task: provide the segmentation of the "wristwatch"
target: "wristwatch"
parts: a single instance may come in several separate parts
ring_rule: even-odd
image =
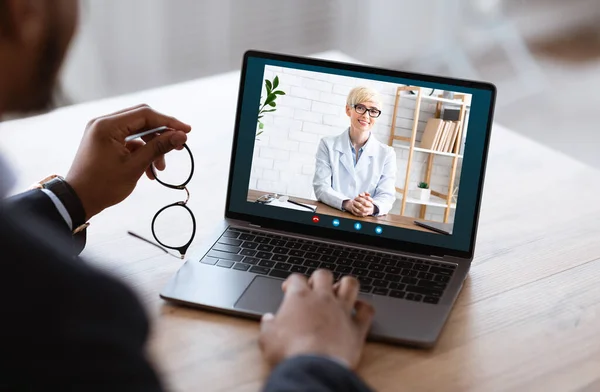
[[[83,236],[83,240],[85,243],[85,230],[89,225],[89,223],[85,222],[85,211],[79,198],[73,188],[59,175],[54,174],[45,178],[38,183],[33,185],[31,189],[46,189],[52,192],[61,202],[67,211],[72,221],[72,235],[78,237]]]

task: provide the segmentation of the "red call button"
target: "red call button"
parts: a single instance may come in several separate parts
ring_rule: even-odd
[[[317,223],[321,220],[320,219],[319,217],[315,215],[315,216],[312,217],[312,221],[315,223]]]

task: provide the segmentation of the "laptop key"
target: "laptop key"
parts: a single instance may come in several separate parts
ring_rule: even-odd
[[[418,263],[414,265],[413,269],[420,271],[425,272],[429,271],[430,266],[423,263]]]
[[[269,244],[279,247],[285,246],[285,245],[287,241],[279,239],[272,239]]]
[[[365,269],[359,268],[354,268],[351,273],[353,275],[358,277],[363,276],[367,276],[369,273],[369,271]]]
[[[346,266],[351,266],[353,262],[352,260],[344,258],[338,258],[336,262],[336,264]]]
[[[423,298],[423,302],[425,303],[436,304],[439,302],[439,298],[432,297],[426,296]]]
[[[336,267],[336,264],[329,262],[322,262],[320,266],[320,268],[323,268],[334,271]]]
[[[226,268],[230,268],[234,263],[234,262],[227,260],[219,260],[216,265],[222,267]]]
[[[257,264],[260,260],[259,258],[253,257],[245,257],[242,262],[253,265]]]
[[[294,264],[299,265],[303,264],[304,260],[303,258],[299,257],[290,257],[288,261],[290,263]]]
[[[269,273],[270,269],[265,267],[257,266],[252,266],[249,270],[249,272],[258,273],[256,274],[261,274],[265,275]]]
[[[225,245],[219,244],[215,244],[212,248],[212,250],[236,254],[240,251],[240,248],[235,246]]]
[[[233,267],[233,269],[237,270],[246,271],[252,266],[250,264],[240,263],[236,263]]]
[[[367,255],[364,260],[368,262],[375,263],[377,263],[381,261],[381,257],[373,255]]]
[[[386,268],[385,266],[385,272],[392,274],[399,274],[401,270],[400,268],[395,267],[391,266],[387,266]]]
[[[373,278],[379,279],[383,279],[385,277],[385,273],[377,271],[371,271],[370,273],[369,271],[369,276]]]
[[[258,244],[257,250],[260,251],[264,251],[271,252],[275,246],[269,245],[263,243],[259,245]]]
[[[244,242],[241,246],[242,248],[251,249],[258,249],[256,248],[260,245],[258,243],[250,242]]]
[[[316,260],[320,260],[321,255],[319,253],[313,252],[308,252],[303,256],[307,259]]]
[[[385,296],[388,294],[388,289],[382,288],[377,288],[377,287],[373,289],[372,294],[380,295]]]
[[[274,268],[280,270],[288,271],[293,266],[290,264],[281,262],[277,262],[279,263],[276,263]]]
[[[383,258],[380,264],[382,264],[386,266],[392,266],[396,264],[396,263],[393,259],[389,258]]]
[[[262,259],[270,259],[273,255],[273,254],[269,252],[259,251],[255,256]]]
[[[292,266],[290,269],[291,274],[292,273],[305,273],[307,269],[307,267],[300,266],[296,265]]]
[[[225,237],[221,237],[218,241],[219,244],[230,245],[238,247],[242,244],[243,241],[236,239],[229,238]]]
[[[283,270],[275,269],[273,270],[271,270],[268,275],[271,276],[284,279],[287,279],[288,276],[291,275],[292,272]]]
[[[404,298],[406,294],[404,291],[396,290],[390,290],[389,295],[390,297],[399,298]]]
[[[236,238],[242,233],[235,231],[229,230],[223,233],[223,237],[232,238]]]
[[[297,249],[293,249],[289,251],[289,255],[292,256],[296,256],[300,257],[304,256],[305,252]]]
[[[386,274],[384,278],[382,279],[384,279],[391,282],[400,282],[400,281],[402,277],[403,276],[391,274]]]
[[[300,249],[304,250],[305,251],[313,252],[317,250],[317,246],[305,244]]]
[[[369,266],[369,269],[373,271],[383,271],[385,267],[384,265],[371,263]]]
[[[302,247],[302,243],[296,242],[287,242],[285,246],[292,249],[298,250]]]
[[[255,250],[247,249],[242,249],[242,251],[238,254],[242,255],[247,256],[255,256],[257,252]]]
[[[440,290],[436,290],[418,286],[410,285],[406,287],[406,291],[424,295],[434,297],[441,297],[444,291]]]
[[[406,261],[399,261],[397,262],[396,263],[396,267],[410,269],[412,269],[414,265],[413,264],[413,263]],[[428,266],[427,268],[429,268]]]
[[[399,273],[402,275],[408,277],[413,277],[413,278],[417,276],[418,274],[419,273],[415,270],[404,269]]]
[[[277,254],[276,254],[270,259],[277,262],[283,262],[287,261],[289,257],[285,255]]]
[[[434,274],[426,272],[419,272],[417,276],[418,278],[426,280],[433,280],[434,276]]]
[[[364,260],[365,255],[358,253],[350,253],[348,256],[349,259],[362,261],[363,260]]]
[[[201,261],[201,263],[211,265],[215,265],[218,261],[219,260],[218,258],[210,257],[206,256],[208,257],[204,257]]]
[[[420,302],[422,298],[422,295],[411,293],[407,293],[406,297],[404,297],[408,300],[417,301],[415,302]]]
[[[276,247],[273,249],[273,253],[280,254],[287,254],[289,251],[289,249],[282,247]]]
[[[339,272],[343,274],[349,274],[352,269],[353,268],[349,266],[337,265],[335,271]]]
[[[394,290],[398,290],[400,291],[405,290],[406,284],[399,283],[395,283],[393,282],[389,284],[389,288]]]
[[[335,250],[332,252],[332,256],[340,257],[345,258],[349,255],[349,252],[340,250]]]
[[[405,277],[401,279],[401,282],[407,284],[411,285],[415,285],[416,284],[418,280],[415,278],[409,277]]]
[[[338,259],[334,256],[328,255],[322,255],[320,258],[321,261],[326,262],[335,262],[336,259]]]
[[[275,265],[275,262],[268,260],[261,260],[258,264],[259,266],[271,268]]]
[[[382,288],[386,288],[388,286],[388,282],[382,280],[377,279],[373,281],[372,285],[376,287]]]
[[[234,254],[230,253],[213,250],[212,250],[208,252],[207,256],[208,256],[220,259],[224,259],[238,262],[242,260],[244,256]]]
[[[373,286],[367,285],[361,285],[359,291],[365,293],[370,293],[373,288]]]
[[[270,238],[261,236],[257,236],[254,240],[254,242],[261,244],[268,244],[271,240]]]
[[[434,280],[434,281],[442,283],[448,283],[450,279],[450,277],[442,275],[435,275]]]
[[[361,285],[371,285],[373,281],[373,279],[369,277],[358,277],[358,279]]]
[[[255,238],[255,236],[250,234],[245,233],[241,235],[238,238],[245,241],[253,241]]]
[[[304,265],[308,267],[317,268],[320,264],[320,262],[315,260],[306,260],[304,263]]]
[[[360,261],[356,260],[358,261],[354,261],[352,265],[355,267],[360,268],[367,268],[369,264],[370,263],[368,263],[364,261]]]
[[[452,276],[452,275],[454,271],[451,269],[436,267],[430,267],[430,268],[429,272],[434,273],[441,275],[448,276]]]

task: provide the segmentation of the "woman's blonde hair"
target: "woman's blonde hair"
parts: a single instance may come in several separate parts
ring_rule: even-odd
[[[352,89],[349,93],[347,99],[347,105],[350,106],[369,101],[377,102],[380,105],[382,105],[381,97],[378,92],[373,89],[369,87],[360,86]]]

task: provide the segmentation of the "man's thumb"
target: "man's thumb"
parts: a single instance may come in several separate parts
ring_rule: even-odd
[[[152,162],[160,156],[165,154],[176,148],[180,148],[187,141],[187,135],[181,131],[170,131],[161,134],[155,137],[133,153],[135,162],[140,165],[140,170],[144,170],[152,164]]]

